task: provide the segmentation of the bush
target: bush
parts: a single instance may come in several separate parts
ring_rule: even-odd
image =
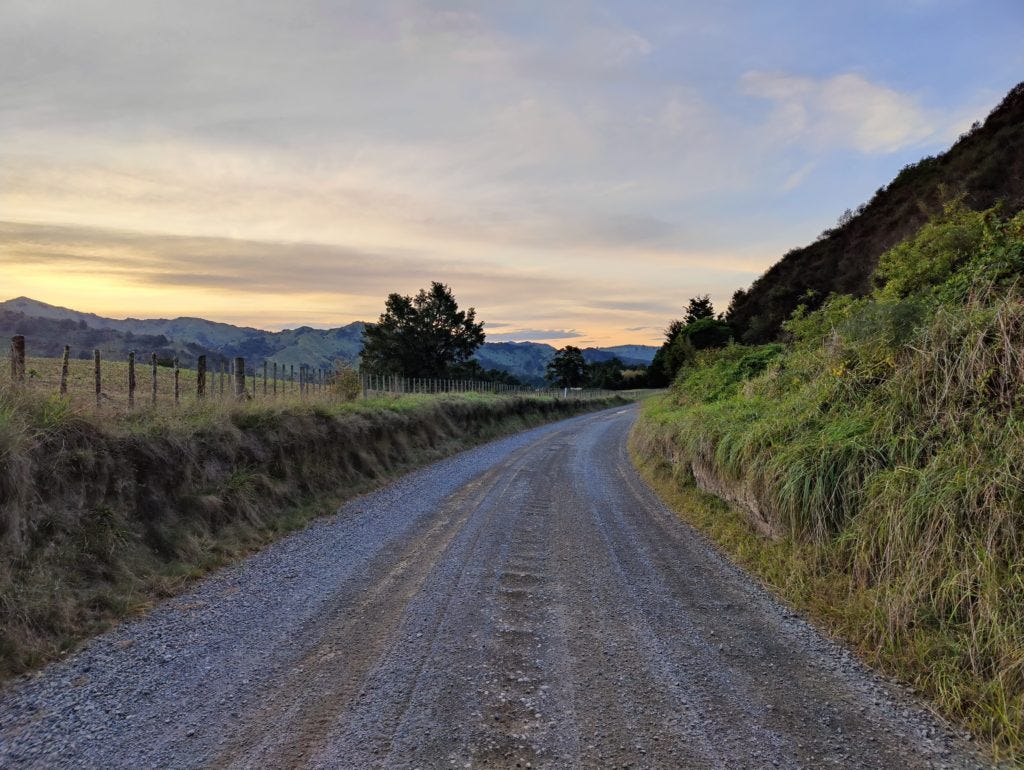
[[[739,486],[781,543],[772,551],[789,555],[770,569],[782,591],[853,641],[868,658],[928,693],[946,711],[1014,757],[1024,745],[1024,452],[1024,290],[1018,284],[1024,271],[1024,214],[1005,220],[994,210],[977,213],[953,205],[916,236],[885,254],[876,276],[876,289],[870,297],[832,296],[815,312],[800,310],[785,324],[788,345],[732,346],[699,354],[681,371],[667,398],[651,400],[638,429],[647,447],[658,447],[668,461],[710,467],[725,486]],[[827,604],[814,599],[815,592],[835,598]]]

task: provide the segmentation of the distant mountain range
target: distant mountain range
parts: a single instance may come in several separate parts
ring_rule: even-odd
[[[306,326],[275,332],[214,322],[199,318],[153,319],[112,319],[51,305],[25,297],[0,302],[0,335],[25,334],[30,356],[59,356],[65,344],[70,345],[75,357],[89,358],[97,347],[105,357],[124,358],[131,349],[145,355],[155,352],[162,359],[179,358],[184,366],[192,366],[197,356],[206,354],[212,362],[240,356],[260,365],[264,360],[284,365],[309,364],[316,367],[330,367],[338,359],[356,365],[362,348],[363,321],[331,329],[318,329]],[[484,368],[505,371],[526,382],[536,383],[543,379],[544,369],[555,353],[555,347],[537,342],[484,343],[475,356]],[[622,345],[605,348],[585,348],[584,355],[588,361],[604,361],[616,356],[627,366],[647,366],[652,360],[657,347],[638,345]]]

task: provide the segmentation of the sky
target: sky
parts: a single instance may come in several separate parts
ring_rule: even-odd
[[[411,294],[435,280],[450,284],[461,306],[475,306],[490,341],[529,340],[578,345],[655,344],[690,296],[708,293],[718,309],[791,248],[806,244],[892,179],[904,165],[944,150],[1024,77],[1024,4],[1021,0],[679,1],[372,2],[0,0],[0,300],[21,295],[115,318],[196,316],[273,330],[377,319],[388,292]]]

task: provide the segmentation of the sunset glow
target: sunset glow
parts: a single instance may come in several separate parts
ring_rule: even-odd
[[[964,3],[875,1],[838,8],[796,3],[783,13],[760,3],[731,3],[712,10],[671,3],[453,4],[390,2],[344,5],[336,11],[304,3],[4,3],[0,28],[0,230],[1,300],[20,295],[113,317],[195,316],[270,329],[375,319],[388,292],[412,293],[435,279],[451,284],[461,304],[475,306],[491,339],[576,340],[581,344],[653,343],[691,295],[710,293],[719,309],[789,248],[808,242],[910,162],[945,148],[1021,77],[1024,16],[1018,2],[986,3],[984,13]],[[919,45],[908,31],[925,24],[941,32]],[[813,23],[796,24],[798,9],[815,9]],[[884,9],[884,29],[871,21]]]

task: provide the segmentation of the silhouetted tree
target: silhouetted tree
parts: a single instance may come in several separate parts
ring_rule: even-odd
[[[688,303],[685,313],[684,322],[690,324],[703,319],[710,318],[714,318],[714,309],[711,301],[709,295],[705,294],[697,297],[691,298]]]
[[[588,371],[588,367],[581,350],[573,346],[566,346],[557,351],[553,359],[546,366],[546,380],[557,387],[581,387],[586,380]]]
[[[461,312],[449,286],[433,281],[429,290],[423,289],[414,297],[391,293],[386,300],[385,309],[376,324],[367,324],[363,334],[364,344],[360,363],[364,370],[378,374],[398,374],[411,377],[446,377],[451,368],[466,363],[484,340],[483,323],[476,323],[474,307]]]

